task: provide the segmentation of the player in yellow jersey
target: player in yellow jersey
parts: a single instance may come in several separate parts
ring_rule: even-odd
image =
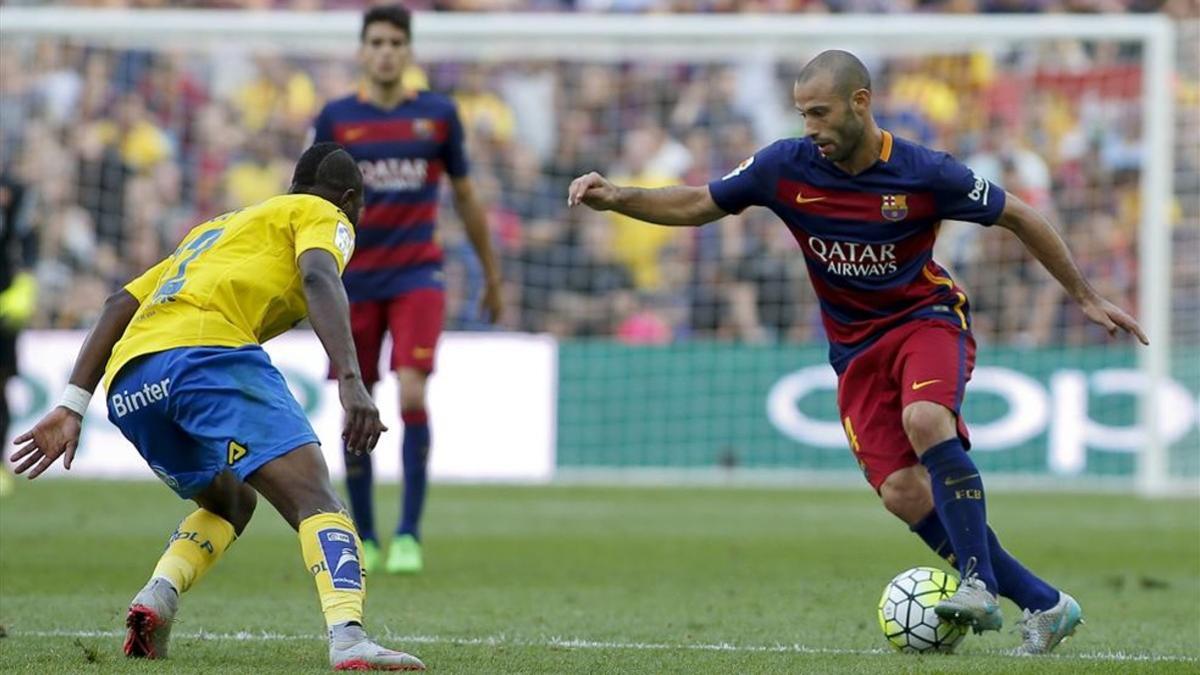
[[[179,523],[146,586],[134,597],[127,618],[126,656],[163,659],[179,598],[222,556],[251,519],[258,493],[267,499],[299,534],[304,563],[313,574],[329,631],[331,665],[337,670],[424,670],[422,662],[413,656],[381,647],[367,637],[362,626],[365,589],[361,542],[330,482],[317,437],[283,379],[259,345],[308,317],[338,373],[340,401],[345,411],[343,438],[354,453],[370,452],[385,429],[359,371],[340,274],[354,250],[354,230],[362,205],[362,175],[350,155],[333,142],[311,146],[298,161],[289,193],[203,223],[187,234],[175,253],[110,297],[78,356],[61,403],[14,443],[23,446],[12,456],[16,471],[35,479],[61,455],[69,470],[79,440],[83,413],[102,375],[107,389],[109,417],[166,484],[201,507]]]

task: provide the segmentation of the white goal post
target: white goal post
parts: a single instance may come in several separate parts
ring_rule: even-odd
[[[926,52],[983,45],[991,41],[1034,43],[1070,38],[1120,41],[1142,45],[1143,160],[1140,175],[1140,223],[1138,237],[1140,319],[1151,339],[1151,347],[1140,350],[1139,367],[1148,382],[1164,382],[1170,372],[1171,344],[1170,210],[1173,199],[1175,25],[1161,15],[1076,15],[980,16],[889,15],[885,18],[860,16],[653,15],[417,13],[414,21],[415,49],[418,60],[568,58],[582,61],[611,62],[663,56],[700,62],[757,54],[811,53],[820,48],[885,46],[891,51],[919,50]],[[4,7],[0,9],[0,37],[68,37],[100,44],[162,46],[270,45],[319,53],[349,54],[362,16],[357,12],[306,13],[199,10],[162,10],[158,11]],[[1167,443],[1161,434],[1165,399],[1159,386],[1148,386],[1141,391],[1139,416],[1145,440],[1138,464],[1137,485],[1148,496],[1178,490],[1179,479],[1171,479]]]

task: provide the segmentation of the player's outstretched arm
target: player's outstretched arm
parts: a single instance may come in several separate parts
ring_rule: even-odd
[[[113,348],[120,339],[139,306],[139,301],[126,290],[122,289],[108,297],[98,320],[87,337],[75,361],[67,389],[60,404],[38,421],[33,428],[14,439],[14,445],[22,446],[11,457],[16,473],[21,474],[29,470],[29,479],[37,478],[60,456],[64,457],[64,467],[70,469],[78,445],[84,412],[91,395],[100,381]]]
[[[322,249],[312,249],[302,253],[298,261],[311,324],[328,355],[334,371],[338,374],[339,397],[345,414],[344,419],[343,437],[350,451],[359,454],[373,450],[381,434],[388,429],[381,422],[378,410],[364,384],[359,366],[349,321],[349,304],[339,272],[337,262],[331,253]]]
[[[699,226],[728,215],[714,201],[707,186],[675,186],[651,189],[615,186],[599,173],[591,172],[575,179],[569,187],[568,206],[573,207],[581,203],[595,210],[612,210],[637,219],[662,225],[675,226]]]
[[[1072,257],[1064,240],[1044,216],[1014,195],[1007,193],[1005,207],[997,224],[1013,232],[1041,264],[1052,274],[1079,305],[1090,320],[1102,326],[1113,336],[1122,330],[1135,336],[1144,344],[1149,344],[1148,339],[1136,321],[1123,310],[1099,295],[1086,280]]]
[[[495,323],[499,321],[503,312],[503,305],[500,270],[496,259],[487,225],[485,212],[477,197],[471,180],[466,176],[451,178],[454,206],[463,223],[470,242],[483,268],[485,280],[484,294],[481,300],[482,309],[486,310],[491,321]]]

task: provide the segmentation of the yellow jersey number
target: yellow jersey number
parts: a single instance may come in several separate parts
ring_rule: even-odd
[[[187,266],[198,256],[213,246],[224,231],[224,228],[217,228],[203,233],[188,244],[176,250],[174,258],[182,258],[175,274],[162,282],[153,299],[153,303],[169,302],[179,293],[186,281]],[[226,220],[242,210],[238,209],[213,218],[205,224],[215,224]]]

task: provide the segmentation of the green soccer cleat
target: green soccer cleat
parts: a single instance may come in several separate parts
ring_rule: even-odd
[[[378,571],[382,560],[382,555],[377,544],[374,540],[362,539],[363,555],[363,568],[368,573],[372,573]]]
[[[1051,609],[1034,611],[1025,610],[1022,619],[1018,621],[1023,639],[1023,644],[1016,652],[1021,655],[1033,655],[1049,653],[1058,645],[1074,633],[1078,626],[1084,623],[1080,606],[1074,598],[1066,593],[1060,592],[1059,602]]]
[[[389,574],[415,574],[421,572],[423,568],[423,562],[420,542],[411,535],[406,534],[397,536],[391,543],[389,550],[385,568]]]

